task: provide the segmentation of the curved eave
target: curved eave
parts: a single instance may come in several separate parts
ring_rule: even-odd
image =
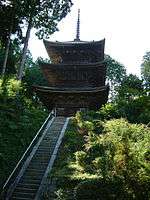
[[[87,46],[95,46],[104,45],[105,43],[105,39],[103,39],[99,41],[74,41],[62,42],[56,41],[56,42],[45,40],[43,40],[44,43],[46,47],[67,47],[71,46],[69,47],[74,46],[84,46],[82,47]]]
[[[88,63],[71,63],[67,64],[63,63],[56,64],[50,63],[39,62],[41,68],[42,66],[43,68],[46,67],[46,68],[49,67],[47,68],[56,67],[71,66],[75,67],[74,66],[78,67],[79,65],[79,67],[82,66],[84,67],[85,66],[91,67],[96,66],[103,66],[105,63],[105,61],[100,61],[102,62]]]
[[[80,93],[96,93],[106,91],[109,87],[108,85],[100,87],[88,88],[64,88],[52,87],[38,86],[34,85],[36,86],[33,86],[36,92],[37,91],[47,93],[77,93],[75,94]]]

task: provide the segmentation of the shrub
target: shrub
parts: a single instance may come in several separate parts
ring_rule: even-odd
[[[133,123],[141,123],[148,124],[150,120],[150,100],[149,96],[144,95],[146,96],[142,96],[129,100],[131,101],[128,101],[124,99],[120,99],[114,103],[109,103],[104,106],[98,111],[97,110],[98,117],[99,119],[104,120],[114,119],[125,118],[130,122]]]
[[[101,120],[108,120],[114,118],[118,118],[119,116],[118,110],[117,109],[117,105],[114,103],[109,103],[105,104],[105,106],[101,106],[103,107],[98,111],[99,117]]]
[[[48,114],[43,108],[39,107],[35,107],[32,101],[25,96],[23,92],[26,90],[23,87],[20,82],[12,78],[4,80],[0,79],[0,190],[2,185],[15,166],[19,159],[23,153],[42,124],[44,120]]]
[[[85,120],[84,119],[84,113],[80,112],[77,112],[76,117],[75,118],[78,129],[78,130],[82,135],[86,135],[88,132],[93,130],[94,128],[93,123],[89,121]]]
[[[81,200],[85,199],[92,200],[118,200],[131,199],[131,197],[129,193],[126,190],[122,181],[117,178],[117,180],[106,180],[102,179],[92,180],[83,181],[78,184],[74,191],[74,195],[76,200]]]
[[[86,138],[85,148],[85,152],[79,152],[76,157],[77,161],[84,169],[87,173],[91,169],[90,173],[95,174],[99,177],[101,177],[105,180],[115,179],[113,177],[120,177],[128,189],[128,192],[132,193],[133,197],[140,198],[147,198],[149,194],[148,190],[150,182],[149,174],[150,170],[149,155],[149,150],[150,132],[149,128],[143,125],[137,124],[132,124],[128,123],[125,119],[116,119],[107,121],[103,124],[104,128],[104,134],[98,135],[93,132],[89,132]],[[88,169],[86,165],[86,164],[88,164]]]
[[[86,168],[87,163],[86,162],[87,158],[87,154],[83,151],[77,151],[75,154],[76,161],[77,165],[82,166],[80,167]]]

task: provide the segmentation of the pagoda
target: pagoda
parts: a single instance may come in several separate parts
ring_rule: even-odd
[[[62,42],[51,42],[44,39],[44,44],[51,61],[51,64],[45,63],[40,63],[40,66],[43,73],[48,82],[49,86],[35,86],[35,91],[45,106],[50,110],[54,109],[56,111],[56,115],[69,116],[74,115],[77,111],[82,110],[95,110],[99,108],[107,102],[109,89],[108,85],[105,85],[106,75],[106,66],[104,60],[104,53],[105,39],[98,41],[80,41],[80,12],[78,12],[77,29],[76,33],[76,37],[74,41]]]

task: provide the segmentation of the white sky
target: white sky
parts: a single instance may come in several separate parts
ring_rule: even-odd
[[[80,8],[81,17],[80,34],[80,39],[89,41],[92,40],[100,40],[104,38],[106,39],[105,48],[105,53],[108,54],[115,59],[125,65],[127,69],[128,73],[140,74],[140,65],[142,61],[142,58],[146,51],[150,51],[150,0],[73,0],[74,4],[71,9],[71,11],[59,24],[59,31],[50,36],[49,40],[54,41],[69,41],[74,39],[76,34],[76,25],[78,8]],[[42,41],[38,40],[32,33],[29,44],[29,48],[35,60],[39,56],[46,58],[47,54],[44,46]]]

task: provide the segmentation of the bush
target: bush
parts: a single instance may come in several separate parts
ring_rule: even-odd
[[[112,180],[96,179],[98,180],[93,180],[83,181],[78,184],[74,191],[74,195],[76,200],[82,200],[86,199],[91,200],[118,200],[131,199],[131,197],[129,193],[127,193],[127,192],[122,181],[123,180],[116,179],[118,180]]]
[[[77,112],[76,116],[75,117],[76,122],[78,129],[78,131],[83,135],[85,135],[89,132],[87,131],[92,131],[94,128],[93,123],[89,121],[85,120],[84,119],[84,113],[80,112]]]
[[[129,101],[127,101],[123,99],[121,99],[114,103],[109,103],[104,106],[98,111],[97,112],[99,119],[103,120],[107,120],[112,119],[126,118],[129,122],[134,123],[141,123],[148,124],[150,120],[150,100],[149,96],[143,96],[136,98],[132,99]]]
[[[97,174],[97,177],[101,177],[105,180],[110,180],[115,178],[113,177],[119,177],[128,189],[128,193],[132,193],[132,197],[136,197],[136,199],[143,198],[147,198],[149,194],[148,192],[150,181],[149,174],[150,170],[149,155],[150,157],[149,150],[150,132],[149,128],[143,125],[135,124],[129,124],[126,120],[122,119],[116,119],[107,121],[103,124],[104,128],[103,134],[99,135],[89,132],[86,137],[85,150],[84,152],[78,152],[76,155],[76,162],[84,167],[85,172],[93,174]]]
[[[75,154],[76,161],[77,165],[82,166],[80,167],[86,168],[87,163],[86,162],[87,158],[87,154],[83,151],[77,151]]]
[[[20,81],[19,81],[12,78],[4,80],[0,80],[0,137],[0,190],[2,185],[17,163],[21,156],[24,152],[38,130],[47,116],[48,114],[43,108],[34,106],[33,102],[24,95],[25,88],[21,85]]]

